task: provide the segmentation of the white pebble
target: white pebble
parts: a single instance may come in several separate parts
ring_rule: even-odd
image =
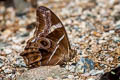
[[[12,53],[12,50],[10,49],[5,49],[5,53],[8,54]]]
[[[69,80],[70,79],[73,79],[74,77],[74,75],[68,75]]]
[[[11,73],[13,71],[9,69],[5,69],[4,72],[7,73]]]
[[[96,80],[92,78],[88,78],[90,79],[86,79],[89,80]]]

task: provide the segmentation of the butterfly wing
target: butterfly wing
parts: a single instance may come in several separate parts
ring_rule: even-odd
[[[43,7],[39,7],[36,12],[37,19],[36,23],[36,27],[35,34],[37,37],[39,35],[44,36],[48,35],[51,25],[51,13],[47,8]]]

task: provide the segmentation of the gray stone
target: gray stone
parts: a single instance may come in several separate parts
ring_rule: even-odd
[[[66,67],[65,68],[71,72],[75,72],[75,66],[73,65],[66,65]]]
[[[90,72],[88,71],[94,69],[94,63],[91,59],[85,58],[80,58],[80,61],[77,63],[76,68],[76,72],[85,73],[86,72]]]
[[[17,58],[14,64],[14,66],[21,67],[26,67],[26,64],[25,64],[23,59],[21,58]]]
[[[99,74],[103,74],[104,72],[104,70],[92,70],[88,73],[90,73],[90,75],[94,76]]]
[[[11,54],[12,52],[13,51],[9,48],[7,48],[4,50],[6,54]]]
[[[11,73],[12,71],[12,70],[7,68],[7,69],[4,70],[4,73]]]
[[[0,66],[1,68],[4,64],[3,60],[0,58]]]
[[[113,39],[114,42],[120,42],[120,37],[114,36]]]
[[[68,75],[69,80],[70,79],[73,79],[74,77],[74,75]]]
[[[89,80],[96,80],[92,78],[88,78],[90,79],[86,79]]]
[[[69,74],[67,70],[66,72],[65,69],[61,68],[58,66],[40,66],[42,67],[32,69],[27,71],[20,75],[18,75],[16,76],[16,80],[46,80],[46,78],[50,77],[59,76],[61,78],[65,77],[64,76]]]

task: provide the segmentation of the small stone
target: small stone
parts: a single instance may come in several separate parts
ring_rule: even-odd
[[[116,33],[120,33],[120,24],[115,27],[115,31]]]
[[[67,65],[65,68],[71,72],[75,72],[75,66],[71,65]]]
[[[7,29],[8,30],[5,30],[2,34],[3,38],[7,39],[6,38],[12,33],[11,31]]]
[[[51,77],[47,77],[47,80],[55,80]]]
[[[26,32],[22,34],[21,37],[25,37],[29,36],[29,32]]]
[[[101,34],[99,32],[93,31],[91,34],[97,37],[101,37]]]
[[[93,53],[96,53],[100,51],[101,49],[101,47],[94,42],[95,43],[92,43],[91,49],[92,47],[91,51],[92,49]]]
[[[13,71],[10,69],[5,69],[4,72],[7,73],[11,73]]]
[[[16,45],[12,45],[11,48],[17,51],[18,51],[22,50],[22,46]]]
[[[80,58],[80,59],[77,64],[76,67],[76,72],[84,73],[90,71],[90,70],[94,69],[94,63],[91,59],[85,58]]]
[[[115,49],[115,51],[119,56],[120,54],[120,48],[116,48],[118,49]]]
[[[112,57],[109,58],[105,61],[110,62],[111,62],[115,59]]]
[[[80,28],[78,26],[74,26],[73,29],[76,29],[74,30],[79,31]]]
[[[12,50],[7,48],[4,50],[6,54],[11,54],[12,52]]]
[[[23,41],[23,38],[21,38],[17,36],[18,37],[12,37],[11,40],[15,43],[19,43]]]
[[[112,34],[116,32],[114,30],[110,30],[109,33]]]
[[[107,41],[105,40],[99,40],[99,44],[105,43]]]
[[[62,79],[65,80],[73,80],[71,79]]]
[[[104,72],[104,70],[92,70],[88,73],[90,73],[90,75],[94,76],[98,74],[103,74]]]
[[[89,80],[96,80],[92,78],[88,78],[90,79],[86,79]]]
[[[85,73],[81,75],[85,77],[90,76],[90,73]]]
[[[7,77],[5,78],[11,78],[13,74],[9,74],[5,76]]]
[[[4,42],[0,41],[0,49],[2,49],[2,48],[7,46],[10,45],[6,42]]]
[[[118,58],[118,61],[120,61],[120,55]]]
[[[4,64],[3,60],[0,58],[0,66],[1,68]]]
[[[75,76],[75,79],[78,79],[79,77],[80,76]]]
[[[73,79],[74,77],[74,75],[68,75],[69,80],[70,79]]]
[[[23,59],[19,58],[17,58],[14,64],[14,66],[21,67],[26,67],[26,64],[25,64]]]
[[[79,73],[84,73],[85,71],[85,67],[84,69],[83,65],[78,65],[76,69],[76,72]]]
[[[117,36],[113,37],[113,41],[116,42],[120,42],[120,37],[115,37]]]

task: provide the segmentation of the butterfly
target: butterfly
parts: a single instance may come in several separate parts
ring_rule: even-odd
[[[59,65],[61,65],[68,61],[70,61],[75,55],[75,50],[71,49],[70,42],[69,42],[67,34],[63,25],[59,18],[49,9],[43,6],[41,6],[37,8],[36,13],[37,20],[36,21],[36,26],[35,26],[36,28],[34,34],[32,38],[28,40],[23,52],[20,54],[24,59],[25,62],[28,67],[33,68],[41,66]],[[54,28],[53,30],[50,28]]]

